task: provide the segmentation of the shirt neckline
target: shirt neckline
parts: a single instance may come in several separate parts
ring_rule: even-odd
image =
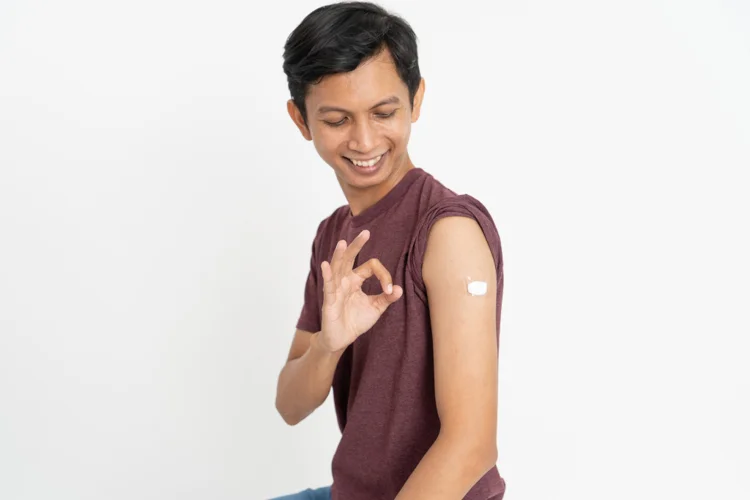
[[[394,205],[403,195],[418,177],[425,173],[424,170],[418,167],[413,167],[408,171],[397,184],[378,201],[355,216],[351,214],[351,209],[347,206],[346,213],[352,227],[359,227],[370,222]]]

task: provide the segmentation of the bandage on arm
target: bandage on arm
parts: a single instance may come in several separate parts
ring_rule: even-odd
[[[481,296],[487,294],[487,282],[484,281],[472,280],[471,277],[467,277],[466,280],[467,287],[467,291],[470,295],[475,296]]]

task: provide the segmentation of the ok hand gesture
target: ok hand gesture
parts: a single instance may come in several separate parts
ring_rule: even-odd
[[[378,259],[373,258],[353,269],[354,260],[370,236],[369,230],[363,230],[348,247],[345,239],[338,242],[330,263],[324,261],[321,266],[324,283],[324,300],[322,310],[321,330],[318,343],[328,351],[333,353],[343,350],[361,335],[372,327],[391,304],[398,300],[403,294],[403,289],[397,285],[393,286],[391,275]],[[364,281],[374,274],[380,282],[383,290],[381,294],[369,296],[360,289]]]

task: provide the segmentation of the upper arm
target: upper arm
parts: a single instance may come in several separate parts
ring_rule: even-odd
[[[497,359],[496,316],[497,273],[493,256],[481,227],[473,218],[460,216],[447,216],[436,221],[430,230],[422,266],[422,274],[427,292],[432,330],[436,402],[441,424],[441,433],[456,435],[479,446],[496,446],[497,408]],[[487,294],[473,297],[467,290],[467,279],[487,282]]]

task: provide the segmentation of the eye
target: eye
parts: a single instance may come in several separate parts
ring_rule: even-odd
[[[336,122],[329,122],[324,120],[324,123],[331,127],[338,127],[343,125],[346,119],[347,118],[342,118],[340,121]]]
[[[395,110],[391,112],[386,114],[384,113],[379,113],[375,115],[381,118],[387,118],[392,117],[395,113],[396,112]]]

